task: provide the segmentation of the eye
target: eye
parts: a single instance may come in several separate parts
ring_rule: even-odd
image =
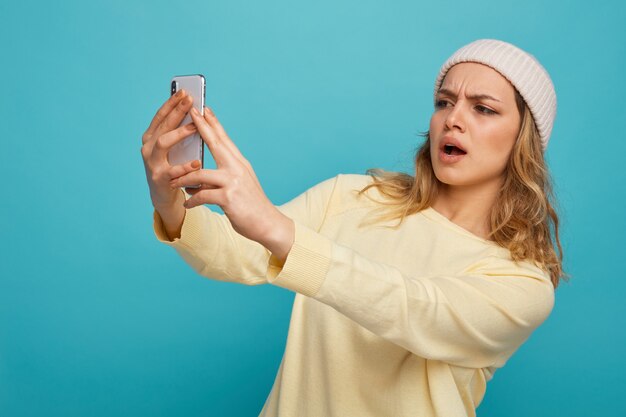
[[[476,106],[476,107],[480,113],[487,114],[496,114],[496,112],[488,108],[481,105]]]
[[[446,107],[446,106],[448,103],[448,101],[444,100],[437,100],[435,103],[435,107],[437,108],[441,108]]]

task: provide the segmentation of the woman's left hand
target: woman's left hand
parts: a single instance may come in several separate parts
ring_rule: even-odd
[[[295,234],[295,227],[293,221],[278,210],[266,196],[251,165],[243,156],[229,137],[212,111],[205,106],[203,116],[193,108],[190,113],[193,121],[215,160],[217,169],[204,169],[190,172],[169,182],[172,187],[186,187],[200,184],[201,188],[186,188],[187,192],[193,195],[184,204],[187,209],[204,204],[215,204],[220,206],[230,221],[235,231],[247,238],[261,243],[280,261],[284,262],[293,243]]]

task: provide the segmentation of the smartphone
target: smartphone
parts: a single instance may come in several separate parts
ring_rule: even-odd
[[[183,164],[193,160],[199,160],[203,169],[204,165],[204,145],[200,134],[196,132],[174,145],[170,150],[168,154],[168,160],[171,165]],[[199,74],[191,75],[176,76],[172,78],[170,88],[171,95],[175,95],[178,90],[184,89],[193,99],[193,106],[202,116],[205,103],[205,79],[203,75]],[[179,126],[181,126],[192,122],[191,115],[187,114]]]

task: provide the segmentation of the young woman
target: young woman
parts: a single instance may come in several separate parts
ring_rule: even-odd
[[[155,232],[159,240],[173,247],[199,273],[210,278],[252,285],[270,283],[296,292],[286,347],[272,391],[261,412],[261,416],[473,416],[484,395],[487,382],[552,311],[555,291],[562,274],[557,215],[551,204],[551,185],[543,156],[556,114],[556,96],[549,76],[533,56],[508,43],[484,38],[459,49],[444,63],[435,83],[434,110],[424,145],[416,152],[414,176],[369,169],[368,175],[341,174],[324,181],[278,208],[268,200],[249,162],[241,154],[208,107],[204,117],[191,110],[193,124],[177,128],[192,103],[184,93],[172,97],[161,107],[144,135],[142,151],[154,209]],[[199,170],[197,161],[183,166],[168,165],[167,149],[198,129],[217,163],[217,170]],[[202,204],[218,204],[226,214],[214,213]],[[180,189],[200,182],[201,189]]]

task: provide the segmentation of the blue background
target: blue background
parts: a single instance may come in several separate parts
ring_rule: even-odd
[[[626,416],[625,277],[623,265],[625,134],[626,5],[618,1],[435,2],[346,0],[186,1],[0,2],[1,93],[0,98],[1,131],[0,172],[5,182],[0,204],[0,416],[257,416],[269,392],[284,349],[293,293],[268,285],[253,287],[211,281],[197,276],[172,249],[158,243],[152,232],[152,211],[140,154],[141,136],[159,106],[168,97],[169,80],[175,74],[202,73],[207,77],[207,101],[244,155],[251,161],[268,196],[279,205],[319,182],[339,173],[362,173],[370,167],[410,171],[412,156],[432,113],[432,87],[440,65],[459,47],[477,38],[500,38],[533,53],[551,73],[559,99],[558,113],[547,155],[559,197],[566,270],[573,278],[559,287],[554,313],[495,376],[477,413],[481,416]]]

